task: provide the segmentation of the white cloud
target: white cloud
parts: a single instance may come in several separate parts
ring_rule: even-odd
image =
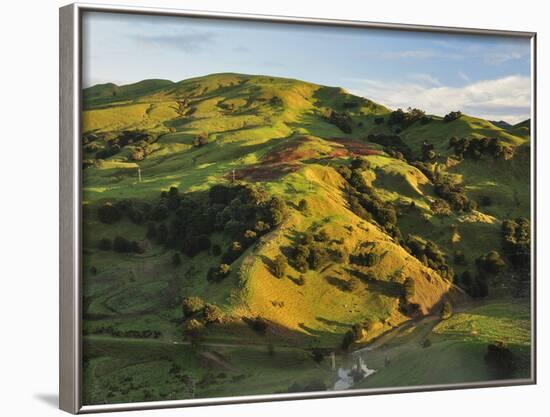
[[[454,110],[460,110],[466,114],[490,120],[504,120],[510,123],[516,123],[530,117],[531,91],[530,78],[522,76],[515,75],[492,80],[479,81],[460,87],[439,86],[416,82],[392,82],[369,79],[355,80],[359,88],[352,90],[354,94],[361,95],[392,108],[400,108],[415,107],[423,109],[429,114],[442,115]]]
[[[441,86],[441,82],[436,78],[434,77],[429,74],[421,73],[414,73],[416,74],[411,74],[407,77],[412,80],[428,86]]]

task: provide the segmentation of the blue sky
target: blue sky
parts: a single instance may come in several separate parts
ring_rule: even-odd
[[[289,77],[326,85],[343,87],[352,93],[364,96],[393,108],[419,107],[435,115],[458,109],[472,115],[515,123],[530,117],[530,43],[527,39],[350,28],[321,27],[290,24],[246,22],[192,18],[99,13],[86,12],[83,21],[83,83],[85,87],[100,83],[113,82],[120,85],[151,78],[169,79],[174,81],[219,72],[231,72]]]

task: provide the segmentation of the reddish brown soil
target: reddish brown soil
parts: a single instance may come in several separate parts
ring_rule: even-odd
[[[356,156],[372,155],[376,155],[380,154],[380,151],[374,150],[368,145],[362,142],[351,139],[345,138],[330,138],[325,140],[329,141],[343,145],[344,149],[348,152],[347,155]],[[341,154],[342,149],[335,149],[334,152],[339,154],[334,156],[343,156],[346,154]]]
[[[276,179],[284,175],[297,171],[299,168],[299,164],[286,164],[282,163],[272,164],[261,163],[263,164],[258,164],[248,167],[235,170],[235,180],[243,180],[245,179],[252,182],[265,181]],[[233,172],[231,171],[224,175],[225,178],[229,180],[233,179]]]
[[[297,171],[300,167],[300,161],[312,158],[317,158],[325,160],[340,157],[351,157],[380,154],[380,152],[371,148],[366,144],[355,140],[344,138],[338,138],[324,139],[330,142],[342,145],[342,147],[334,147],[330,155],[320,158],[319,154],[313,149],[300,149],[301,145],[313,140],[307,137],[300,137],[273,150],[264,155],[261,162],[252,166],[236,169],[234,175],[234,180],[246,180],[254,182],[274,180],[284,175]],[[231,171],[223,175],[227,180],[233,180],[233,172]]]

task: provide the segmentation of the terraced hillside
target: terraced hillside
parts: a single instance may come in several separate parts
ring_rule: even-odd
[[[231,392],[266,393],[290,389],[287,378],[294,378],[296,391],[332,385],[334,375],[314,361],[304,369],[291,364],[313,351],[320,360],[330,351],[341,352],[370,341],[404,323],[439,313],[446,302],[457,308],[474,299],[525,296],[529,281],[530,147],[528,122],[503,129],[488,121],[458,113],[440,117],[414,109],[394,111],[343,90],[290,79],[234,74],[217,74],[182,81],[148,80],[127,86],[99,85],[84,90],[83,140],[84,286],[84,332],[89,336],[85,377],[89,379],[88,403],[226,395]],[[191,343],[194,363],[175,363],[173,348],[165,356],[167,370],[184,385],[196,379],[205,383],[177,395],[160,381],[152,390],[130,380],[159,373],[165,365],[122,364],[110,350],[126,338],[139,339],[141,344]],[[283,373],[270,383],[258,362],[245,372],[234,351],[239,344],[265,346],[270,356],[283,358],[293,376]],[[230,386],[212,378],[212,368],[233,375]],[[207,354],[209,344],[219,343],[216,352]]]

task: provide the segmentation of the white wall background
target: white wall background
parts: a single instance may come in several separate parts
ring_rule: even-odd
[[[64,414],[57,409],[58,353],[58,97],[58,10],[65,2],[57,0],[12,1],[3,2],[1,11],[0,86],[0,286],[0,332],[0,414],[8,416],[47,416]],[[550,67],[548,40],[550,33],[544,2],[535,0],[510,1],[500,0],[462,0],[454,2],[431,0],[396,0],[381,2],[345,0],[322,2],[231,0],[180,0],[115,0],[121,4],[298,16],[535,31],[539,33],[538,94],[539,215],[538,224],[539,270],[538,276],[539,300],[538,319],[539,385],[533,386],[422,393],[225,406],[139,412],[143,416],[210,416],[216,413],[226,416],[278,416],[309,415],[319,417],[339,415],[377,415],[436,416],[495,415],[502,416],[541,415],[550,396],[550,377],[547,322],[550,318],[548,277],[549,265],[545,258],[549,246],[546,181],[550,180],[550,166],[543,158],[550,150],[546,137],[550,129],[546,116],[549,90],[548,72]]]

